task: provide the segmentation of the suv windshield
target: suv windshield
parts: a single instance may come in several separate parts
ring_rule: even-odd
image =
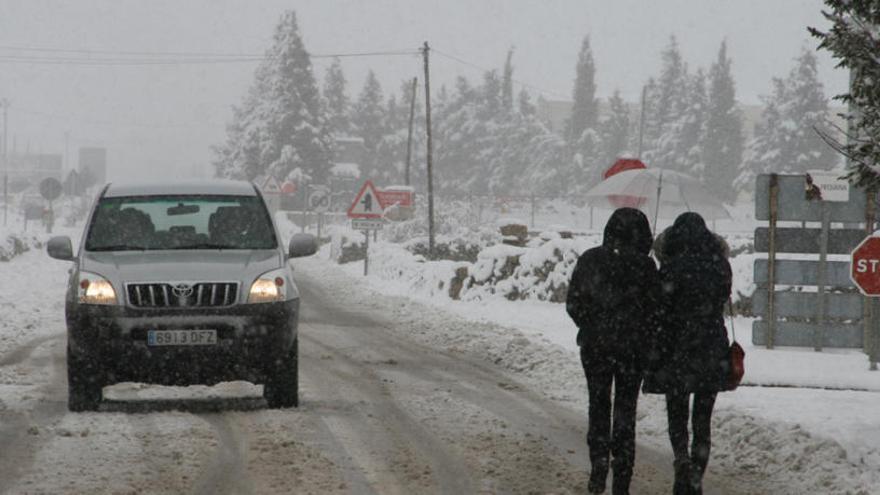
[[[143,196],[102,198],[98,204],[89,229],[85,247],[89,251],[156,250],[179,249],[274,249],[277,243],[269,214],[261,200],[255,196],[235,196],[169,195],[165,196]]]

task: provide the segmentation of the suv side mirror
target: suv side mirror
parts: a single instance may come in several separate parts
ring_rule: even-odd
[[[47,251],[50,257],[61,260],[67,261],[71,261],[74,259],[71,241],[69,237],[65,236],[57,236],[51,238],[48,242],[47,247]]]
[[[315,236],[310,234],[298,233],[291,238],[289,245],[288,258],[294,258],[308,256],[316,253],[318,248]]]

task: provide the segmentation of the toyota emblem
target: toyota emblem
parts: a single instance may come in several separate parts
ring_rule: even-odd
[[[184,298],[190,296],[193,292],[193,287],[190,285],[181,283],[174,286],[172,289],[173,294],[178,297]]]

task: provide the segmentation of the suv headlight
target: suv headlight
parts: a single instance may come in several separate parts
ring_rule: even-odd
[[[79,276],[78,291],[78,299],[80,303],[89,304],[113,305],[117,304],[117,298],[115,290],[110,282],[100,275],[88,272],[80,272]]]
[[[250,288],[248,298],[248,303],[259,303],[274,302],[286,300],[288,283],[284,269],[277,269],[263,274],[254,281]]]

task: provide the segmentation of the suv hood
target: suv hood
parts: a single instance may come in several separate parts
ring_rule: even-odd
[[[238,281],[244,285],[250,283],[260,275],[270,270],[283,267],[285,262],[277,250],[227,250],[223,251],[209,250],[190,250],[168,251],[157,251],[83,252],[80,269],[101,275],[116,283],[134,282],[213,281]]]

